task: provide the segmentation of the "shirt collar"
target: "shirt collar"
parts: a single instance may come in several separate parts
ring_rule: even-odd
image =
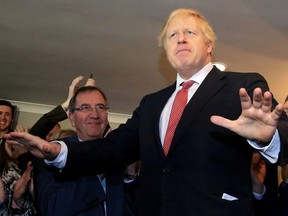
[[[193,80],[195,82],[200,85],[212,69],[213,67],[213,65],[210,61],[209,63],[205,65],[202,69],[193,75],[187,80],[184,80],[184,79],[180,77],[179,73],[177,73],[176,89],[179,88],[180,88],[180,84],[183,82],[185,82],[189,80]]]

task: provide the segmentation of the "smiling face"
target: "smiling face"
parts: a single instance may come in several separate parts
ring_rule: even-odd
[[[13,119],[13,115],[11,107],[4,105],[0,105],[0,132],[1,136],[7,133],[12,123]]]
[[[179,14],[172,18],[168,24],[164,42],[164,48],[166,52],[167,58],[170,63],[177,71],[182,78],[187,79],[204,67],[207,63],[211,61],[211,53],[213,49],[213,44],[211,41],[207,41],[201,29],[200,21],[196,18],[186,13],[182,13],[184,14]]]
[[[88,91],[79,93],[76,98],[75,103],[75,108],[83,107],[84,106],[88,106],[94,109],[90,111],[88,110],[77,110],[69,113],[69,118],[72,125],[76,128],[77,136],[82,140],[93,140],[98,138],[102,138],[107,124],[108,124],[108,114],[107,110],[103,110],[95,109],[96,105],[102,105],[107,106],[107,103],[101,93],[96,90]]]

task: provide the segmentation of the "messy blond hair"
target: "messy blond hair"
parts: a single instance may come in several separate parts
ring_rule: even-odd
[[[212,42],[213,46],[212,48],[214,49],[215,47],[216,35],[212,27],[204,16],[202,16],[197,10],[191,9],[182,8],[172,11],[170,14],[164,25],[160,34],[158,37],[158,44],[160,48],[163,48],[166,40],[167,29],[172,19],[179,15],[186,14],[194,17],[199,21],[201,30],[204,35],[205,39],[207,43]]]

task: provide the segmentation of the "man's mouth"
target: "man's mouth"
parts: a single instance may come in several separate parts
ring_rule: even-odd
[[[178,54],[182,52],[192,52],[188,49],[180,49],[178,50],[177,50],[176,54]]]

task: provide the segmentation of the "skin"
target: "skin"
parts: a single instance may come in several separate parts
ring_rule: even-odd
[[[102,138],[105,129],[108,122],[108,115],[107,111],[102,112],[96,111],[98,110],[93,109],[93,111],[86,112],[76,111],[76,109],[73,113],[69,112],[69,118],[72,126],[76,128],[77,136],[82,140],[93,140],[98,138]],[[96,91],[90,92],[84,92],[78,94],[76,100],[75,107],[79,107],[82,105],[90,105],[92,108],[99,104],[103,104],[106,105],[105,99],[103,97],[100,92]]]
[[[176,69],[180,76],[184,79],[188,79],[194,74],[202,68],[209,62],[211,61],[212,42],[205,42],[205,38],[203,33],[200,28],[200,25],[196,18],[193,17],[186,14],[182,14],[173,18],[168,26],[167,30],[166,37],[164,44],[164,48],[166,52],[167,58],[171,65]]]
[[[1,138],[4,134],[8,133],[9,127],[11,126],[13,119],[12,109],[8,106],[4,105],[0,105],[0,134]]]

